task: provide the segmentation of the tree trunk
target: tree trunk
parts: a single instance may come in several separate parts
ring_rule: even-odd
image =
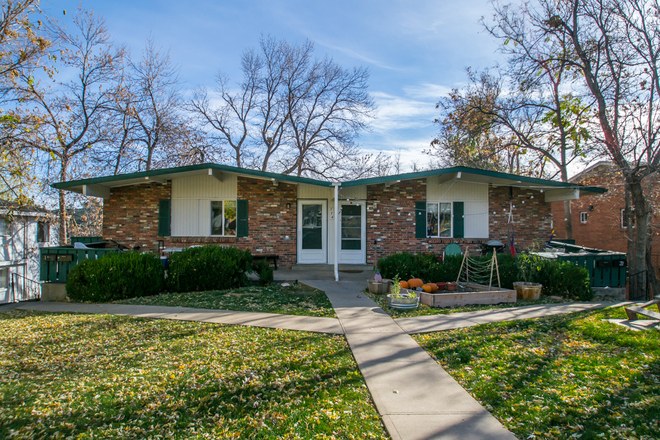
[[[58,189],[59,197],[59,217],[60,221],[59,228],[59,243],[62,247],[67,244],[67,226],[66,203],[66,192],[62,189]],[[61,161],[61,165],[60,182],[65,182],[67,178],[68,159],[69,158],[63,155]]]
[[[565,234],[565,238],[569,240],[573,238],[572,227],[571,200],[564,200],[564,216]]]
[[[634,210],[635,222],[634,232],[630,232],[631,225],[628,225],[629,233],[633,239],[632,254],[629,250],[628,258],[629,262],[629,271],[634,277],[638,279],[637,286],[638,292],[645,295],[647,287],[646,277],[650,277],[649,268],[647,264],[647,248],[650,248],[648,232],[650,228],[649,219],[649,213],[641,182],[635,175],[630,175],[626,177],[626,189],[630,191],[630,196]]]

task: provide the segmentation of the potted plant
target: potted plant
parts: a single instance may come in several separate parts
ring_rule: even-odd
[[[534,300],[540,298],[542,287],[542,285],[537,283],[532,282],[534,272],[538,270],[538,257],[526,254],[520,256],[516,259],[519,275],[523,281],[515,282],[514,281],[513,286],[516,291],[517,299]]]
[[[405,310],[408,309],[416,309],[419,304],[419,295],[415,292],[411,290],[407,290],[406,292],[402,292],[399,283],[398,273],[394,278],[391,288],[391,293],[387,295],[389,308]]]
[[[446,285],[446,289],[449,291],[455,291],[457,287],[457,283],[455,282],[447,282]]]

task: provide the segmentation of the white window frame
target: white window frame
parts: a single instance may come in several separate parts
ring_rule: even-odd
[[[628,227],[629,226],[625,225],[625,208],[623,208],[620,210],[621,214],[621,228],[623,229],[627,229]],[[633,217],[633,224],[632,228],[635,228],[635,224],[634,216]],[[631,209],[631,212],[634,214],[634,209]]]
[[[37,235],[36,239],[37,243],[49,243],[50,241],[50,223],[46,222],[38,221],[37,224]],[[43,227],[44,235],[44,239],[46,240],[40,241],[39,240],[39,229]]]
[[[588,212],[584,211],[580,212],[580,223],[585,224],[587,223],[588,216]]]
[[[427,228],[426,226],[427,234],[427,238],[453,238],[453,201],[434,201],[432,202],[426,202],[426,213],[427,217],[426,220]],[[450,208],[450,235],[448,236],[432,235],[428,235],[428,206],[433,205],[437,206],[438,210],[438,216],[440,213],[440,204],[448,204]],[[440,233],[439,228],[439,223],[438,226],[438,234]]]
[[[237,226],[236,226],[234,235],[229,235],[225,234],[225,212],[226,202],[235,202],[236,212],[236,225],[238,220],[238,208],[237,199],[223,199],[221,200],[215,199],[209,201],[210,215],[210,225],[209,236],[214,237],[237,237]],[[213,204],[218,202],[222,203],[222,220],[223,218],[222,227],[222,234],[213,234]]]

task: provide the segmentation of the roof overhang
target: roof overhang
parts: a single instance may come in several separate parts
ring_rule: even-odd
[[[216,164],[201,164],[189,166],[163,169],[119,175],[77,180],[52,184],[51,186],[57,189],[62,189],[90,196],[100,197],[104,199],[109,198],[111,188],[156,182],[161,184],[165,184],[175,178],[206,175],[210,176],[219,181],[223,181],[225,175],[232,174],[256,179],[273,181],[274,186],[281,182],[292,184],[303,183],[327,187],[332,187],[332,183],[308,178],[259,171]]]
[[[505,186],[538,190],[546,193],[546,201],[570,200],[579,198],[580,191],[594,193],[603,193],[607,191],[605,188],[591,187],[575,184],[498,172],[464,167],[452,167],[449,168],[381,177],[362,179],[342,183],[342,187],[379,184],[390,184],[394,182],[436,176],[440,184],[457,180],[474,183],[489,184],[494,187]]]

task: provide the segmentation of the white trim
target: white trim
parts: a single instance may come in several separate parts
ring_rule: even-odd
[[[297,211],[297,260],[298,264],[328,264],[328,250],[327,241],[328,233],[328,217],[327,200],[320,199],[316,200],[298,200]],[[303,233],[302,223],[303,205],[310,205],[309,204],[322,205],[322,212],[321,216],[322,220],[322,248],[317,250],[302,250],[302,231]]]

